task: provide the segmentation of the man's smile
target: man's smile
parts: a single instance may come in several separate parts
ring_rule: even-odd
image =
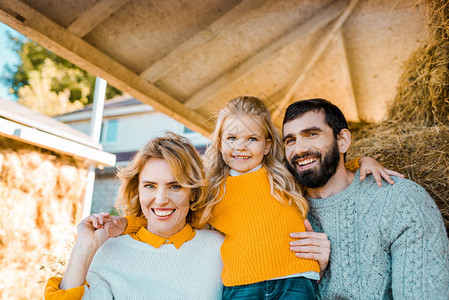
[[[297,166],[301,169],[306,169],[311,167],[314,166],[319,159],[318,155],[313,157],[309,157],[298,159],[295,162]]]

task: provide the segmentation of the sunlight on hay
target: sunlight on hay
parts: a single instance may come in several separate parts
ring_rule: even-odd
[[[374,158],[381,162],[388,168],[401,172],[408,178],[416,182],[425,188],[435,201],[443,216],[447,229],[449,229],[449,128],[446,126],[417,126],[409,123],[399,122],[386,122],[381,125],[366,125],[361,128],[351,130],[355,137],[350,150],[351,157],[362,156],[369,156]]]
[[[356,138],[350,150],[351,154],[370,156],[376,158],[388,167],[403,173],[410,179],[422,185],[434,199],[442,214],[449,234],[449,86],[449,2],[440,0],[427,2],[427,18],[429,25],[429,37],[427,42],[418,49],[404,65],[404,71],[399,81],[397,94],[390,108],[388,120],[379,124],[352,124],[352,131]]]
[[[404,71],[399,81],[397,94],[393,104],[390,110],[389,119],[406,121],[427,126],[449,124],[449,14],[449,2],[445,0],[427,0],[427,19],[429,26],[429,36],[427,42],[418,49],[406,63],[404,67]]]
[[[0,211],[0,261],[2,268],[2,274],[8,274],[0,277],[0,299],[42,299],[44,284],[51,275],[60,274],[63,270],[75,238],[76,228],[76,223],[81,216],[83,195],[87,172],[85,167],[67,157],[62,157],[22,143],[0,137],[0,197],[2,204]]]

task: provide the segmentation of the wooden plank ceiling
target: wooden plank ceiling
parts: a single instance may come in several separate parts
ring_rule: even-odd
[[[395,95],[396,83],[401,72],[401,66],[427,37],[422,5],[413,0],[208,0],[197,1],[177,0],[0,0],[0,21],[13,28],[82,68],[104,79],[117,88],[207,136],[213,128],[211,117],[230,99],[240,95],[253,95],[261,97],[271,109],[276,125],[280,126],[285,108],[293,101],[314,97],[327,98],[342,108],[349,121],[379,121],[383,119],[388,105]]]

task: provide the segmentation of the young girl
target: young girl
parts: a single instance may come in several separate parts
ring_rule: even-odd
[[[308,206],[306,199],[302,196],[295,180],[283,163],[284,157],[282,142],[271,119],[270,113],[262,101],[255,97],[239,97],[229,102],[220,112],[215,129],[212,135],[212,144],[205,153],[206,173],[210,181],[210,188],[213,196],[207,205],[204,214],[204,221],[208,221],[213,227],[225,234],[225,240],[220,251],[224,266],[222,276],[224,286],[223,299],[246,298],[251,296],[255,299],[270,294],[271,299],[286,299],[294,296],[300,299],[314,299],[317,280],[319,280],[319,266],[316,261],[298,258],[292,253],[287,245],[291,240],[289,233],[305,231],[304,220],[307,214]]]

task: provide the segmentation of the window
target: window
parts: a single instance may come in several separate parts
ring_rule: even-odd
[[[190,133],[194,133],[194,131],[184,126],[184,128],[183,133],[186,134]]]
[[[115,119],[117,120],[107,120],[103,122],[102,127],[100,138],[101,143],[107,143],[114,142],[117,140],[118,130],[118,124],[119,120]]]

